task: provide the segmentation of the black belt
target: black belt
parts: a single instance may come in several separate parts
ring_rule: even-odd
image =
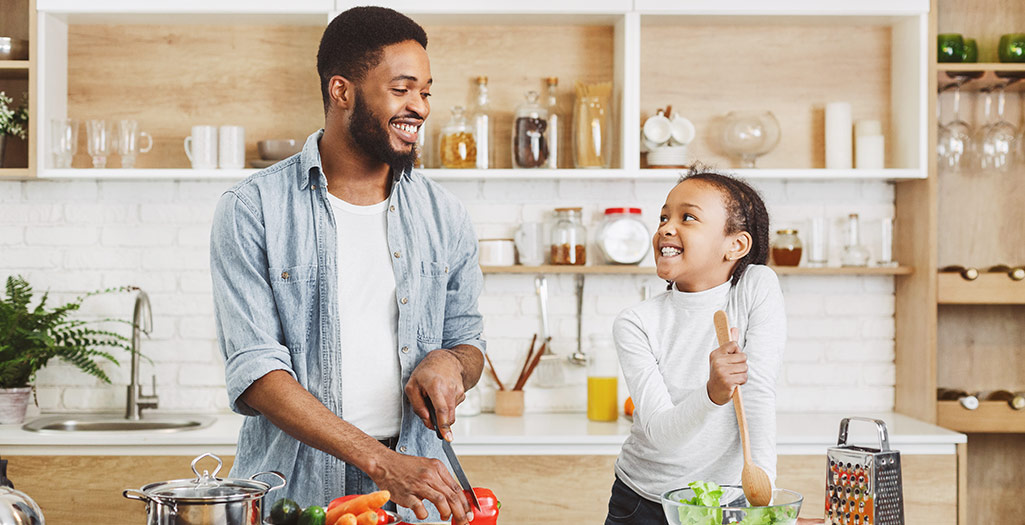
[[[396,446],[398,442],[398,437],[392,437],[390,438],[382,439],[378,441],[385,446],[390,449],[395,450]]]

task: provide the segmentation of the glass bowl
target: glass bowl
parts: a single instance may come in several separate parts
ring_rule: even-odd
[[[746,519],[745,523],[756,523],[760,525],[795,525],[803,500],[799,493],[784,489],[774,489],[772,495],[772,505],[761,507],[750,507],[744,495],[742,487],[738,485],[721,485],[723,493],[719,507],[712,507],[682,503],[681,500],[689,500],[695,497],[694,489],[688,488],[671,490],[662,495],[661,502],[669,525],[716,525],[738,523]]]

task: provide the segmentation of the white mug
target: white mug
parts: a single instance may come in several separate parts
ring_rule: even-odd
[[[544,231],[543,224],[539,222],[529,222],[521,224],[515,235],[515,243],[518,254],[518,261],[520,265],[529,266],[539,266],[544,264],[545,260]]]
[[[217,127],[213,126],[193,126],[191,129],[191,135],[185,138],[184,143],[185,151],[187,156],[191,162],[193,169],[212,169],[217,167],[218,158],[217,137]]]
[[[642,127],[642,142],[647,148],[652,149],[665,145],[670,139],[672,135],[671,121],[660,111],[655,115],[648,118],[644,123]]]
[[[515,247],[513,239],[480,239],[479,244],[479,264],[483,266],[512,266],[515,262]]]
[[[685,146],[693,140],[696,134],[696,130],[694,124],[688,119],[679,115],[674,115],[670,122],[671,137],[669,143],[678,146]]]
[[[221,126],[219,130],[218,153],[218,167],[224,169],[241,169],[245,167],[245,151],[244,128],[240,126]]]

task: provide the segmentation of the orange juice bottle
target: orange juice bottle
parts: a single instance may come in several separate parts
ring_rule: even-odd
[[[611,345],[593,345],[588,368],[588,380],[587,411],[588,419],[594,421],[616,421],[618,417],[618,360]]]

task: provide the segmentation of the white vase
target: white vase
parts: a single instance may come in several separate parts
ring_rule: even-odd
[[[32,387],[14,388],[0,389],[0,424],[21,424],[24,420],[28,404],[32,391]]]

